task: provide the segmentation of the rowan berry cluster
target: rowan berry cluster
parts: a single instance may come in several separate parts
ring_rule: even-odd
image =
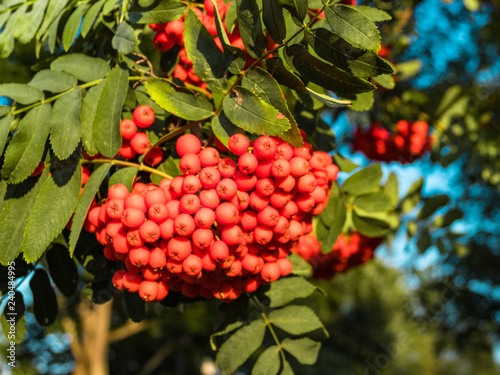
[[[306,142],[302,148],[295,148],[277,138],[262,136],[251,142],[242,134],[236,134],[229,139],[230,157],[221,158],[218,149],[211,147],[203,148],[198,138],[191,134],[185,134],[176,141],[176,150],[180,158],[180,169],[183,174],[172,179],[164,179],[158,186],[136,183],[131,194],[124,185],[112,185],[105,203],[90,210],[84,227],[87,231],[95,233],[99,242],[105,246],[104,253],[108,259],[124,261],[125,268],[116,272],[112,281],[117,288],[139,293],[145,301],[156,302],[165,298],[169,290],[180,291],[188,297],[218,298],[224,301],[234,300],[243,292],[254,292],[259,285],[272,282],[292,272],[292,265],[287,256],[297,240],[307,231],[311,230],[312,216],[320,213],[326,205],[332,181],[336,179],[338,171],[330,156],[323,152],[312,152],[312,146]]]
[[[423,121],[411,122],[404,120],[399,120],[395,127],[395,131],[391,133],[381,126],[380,122],[374,122],[368,129],[364,130],[358,126],[355,131],[353,146],[354,150],[363,152],[369,159],[388,162],[393,161],[404,163],[409,163],[420,157],[426,152],[431,150],[433,138],[428,135],[429,128],[427,123]]]
[[[381,244],[383,238],[369,238],[356,231],[348,235],[340,234],[331,252],[325,255],[321,249],[321,245],[314,234],[310,233],[302,236],[298,239],[297,245],[290,250],[298,254],[313,266],[314,278],[321,279],[330,279],[337,273],[343,273],[350,269],[369,262],[373,258],[375,249]]]

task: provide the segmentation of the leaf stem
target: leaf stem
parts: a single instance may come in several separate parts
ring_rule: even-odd
[[[161,172],[156,169],[140,164],[120,160],[116,159],[95,159],[91,160],[82,160],[81,163],[84,164],[104,164],[108,163],[112,165],[118,165],[130,167],[135,167],[139,169],[139,171],[145,171],[166,178],[173,179],[173,177],[165,173]]]

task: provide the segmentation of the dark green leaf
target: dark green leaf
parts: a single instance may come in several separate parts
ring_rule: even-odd
[[[145,308],[145,303],[139,295],[138,293],[133,293],[125,292],[125,301],[128,315],[132,321],[137,323],[141,321],[145,318],[146,313]]]
[[[354,226],[364,235],[370,237],[380,237],[388,233],[390,229],[390,224],[384,221],[377,219],[369,217],[364,217],[360,216],[357,212],[353,212],[352,217]]]
[[[394,74],[393,68],[374,52],[362,50],[354,47],[337,35],[326,29],[322,28],[312,29],[306,29],[305,33],[306,39],[310,45],[319,56],[331,62],[336,66],[361,78],[367,78],[377,76],[383,74]]]
[[[306,337],[297,339],[286,338],[282,343],[282,347],[291,354],[302,364],[308,365],[312,365],[316,363],[321,345],[321,343],[312,340]]]
[[[280,367],[281,363],[278,346],[274,345],[269,347],[260,355],[255,364],[252,370],[252,375],[274,375],[278,374]]]
[[[48,0],[40,0],[34,3],[30,11],[22,14],[17,20],[14,35],[21,43],[26,44],[32,40],[42,21],[45,10],[47,6]]]
[[[42,186],[48,175],[48,167],[42,173],[40,177],[34,178],[29,178],[21,184],[7,186],[5,198],[2,195],[2,204],[5,202],[3,209],[0,215],[0,235],[5,236],[0,253],[0,264],[6,264],[15,260],[22,250],[23,235],[27,224],[28,217],[40,191]]]
[[[458,208],[451,208],[444,216],[440,216],[435,219],[434,224],[437,227],[447,227],[451,225],[454,221],[461,219],[464,215],[462,210]]]
[[[70,89],[77,85],[77,79],[73,75],[63,72],[46,69],[38,72],[28,84],[33,87],[37,88],[44,91],[49,91],[53,93],[59,93]]]
[[[229,120],[246,131],[254,134],[279,135],[290,129],[290,123],[286,116],[270,105],[265,102],[246,88],[238,86],[232,90],[230,94],[224,98],[223,105],[224,112]]]
[[[49,134],[50,128],[49,120],[51,111],[51,106],[47,103],[34,108],[19,122],[18,130],[9,144],[6,151],[4,164],[2,170],[2,178],[7,179],[9,183],[18,183],[26,179],[35,169],[38,165],[43,155],[46,140]]]
[[[119,170],[113,173],[108,183],[108,188],[116,184],[124,184],[128,188],[129,192],[132,192],[133,183],[136,176],[140,168],[134,167],[127,167]]]
[[[92,27],[101,9],[106,1],[107,0],[100,0],[92,5],[86,14],[82,23],[81,32],[82,37],[85,38]]]
[[[169,82],[154,78],[149,78],[145,85],[147,92],[154,101],[162,108],[178,117],[191,121],[199,121],[210,117],[214,115],[212,105],[208,99],[203,95],[196,94],[186,89],[179,88],[178,90]]]
[[[85,151],[90,155],[96,155],[98,151],[94,143],[93,136],[93,124],[95,116],[97,109],[98,102],[102,92],[104,85],[104,81],[99,84],[89,89],[83,99],[81,106],[81,110],[80,115],[82,122],[82,141]]]
[[[424,253],[431,245],[432,247],[432,238],[431,236],[428,228],[423,228],[423,229],[416,243],[418,249],[419,249],[420,253]]]
[[[80,115],[80,111],[82,98],[82,89],[77,89],[61,97],[55,102],[50,119],[51,132],[50,137],[51,146],[56,156],[61,160],[67,159],[71,155],[78,145],[82,136],[82,123]]]
[[[275,57],[264,60],[267,71],[281,84],[303,94],[308,94],[306,87],[302,81],[296,75],[291,72],[285,67],[282,59],[278,57]]]
[[[33,294],[33,308],[35,317],[38,323],[45,326],[53,323],[54,322],[58,312],[58,308],[56,295],[52,287],[48,276],[44,269],[37,268],[34,274],[30,281],[30,288]]]
[[[125,55],[130,53],[134,51],[135,47],[137,46],[139,42],[136,35],[135,36],[134,30],[130,25],[123,21],[118,27],[115,35],[112,40],[112,47],[120,53]]]
[[[382,170],[380,164],[373,164],[357,172],[351,176],[343,183],[342,187],[343,193],[353,196],[357,196],[377,191],[379,187],[382,177]]]
[[[173,21],[178,19],[185,14],[187,8],[187,4],[182,2],[179,0],[171,0],[169,1],[156,1],[151,5],[147,7],[141,7],[136,2],[132,2],[127,14],[129,21],[134,23],[147,24],[164,23]]]
[[[277,0],[267,0],[263,2],[262,19],[270,35],[276,43],[280,44],[286,36],[286,26],[282,8]]]
[[[383,188],[386,193],[388,194],[391,199],[391,202],[393,206],[397,206],[396,205],[399,199],[399,191],[398,180],[397,175],[393,172],[391,172],[388,177]]]
[[[10,114],[9,114],[3,118],[0,119],[0,157],[3,153],[4,149],[10,130],[11,125],[14,120],[14,116]]]
[[[268,42],[263,32],[262,24],[259,9],[256,0],[236,0],[239,30],[242,39],[246,48],[246,52],[253,58],[258,58],[265,52]]]
[[[179,164],[180,159],[174,159],[171,155],[168,159],[157,167],[157,170],[166,174],[172,177],[175,177],[181,174]],[[158,185],[164,178],[160,176],[152,173],[150,177],[152,182]]]
[[[356,164],[347,158],[343,156],[339,153],[337,153],[333,155],[333,157],[335,164],[339,167],[340,171],[348,173],[352,172],[354,170],[360,166]]]
[[[110,71],[109,65],[105,60],[98,58],[88,56],[84,54],[76,53],[63,55],[52,62],[50,66],[51,70],[63,71],[71,74],[79,80],[86,82],[91,82],[100,79],[107,75]]]
[[[45,97],[42,91],[34,87],[30,86],[26,84],[14,83],[5,83],[0,85],[0,96],[5,96],[10,98],[16,102],[23,104],[31,104],[41,100]]]
[[[374,90],[375,86],[363,79],[354,76],[330,64],[324,62],[311,55],[303,45],[293,45],[286,49],[286,53],[289,57],[289,62],[302,77],[324,88],[332,91],[341,96],[348,95],[357,94]]]
[[[367,212],[384,212],[389,211],[393,207],[391,199],[389,195],[383,192],[378,192],[376,193],[370,193],[356,196],[356,198],[353,203],[355,206]]]
[[[118,65],[111,71],[105,82],[103,89],[97,104],[97,108],[93,124],[93,141],[98,151],[103,155],[109,157],[114,157],[118,152],[122,144],[122,140],[120,130],[121,113],[125,99],[128,87],[128,70]]]
[[[292,274],[295,275],[305,277],[311,277],[313,272],[311,265],[300,256],[296,254],[292,253],[288,256],[288,258],[292,263],[293,268],[292,270]]]
[[[332,249],[338,237],[342,232],[346,219],[346,205],[340,194],[340,190],[336,184],[332,187],[332,191],[326,207],[319,216],[320,222],[326,229],[322,232],[317,232],[318,239],[321,243],[322,249],[324,253],[329,253]]]
[[[215,362],[223,375],[227,375],[231,374],[239,368],[261,345],[264,339],[266,328],[264,321],[260,319],[257,319],[237,330],[220,348],[217,354]]]
[[[50,177],[45,181],[33,207],[30,213],[26,227],[23,244],[24,252],[24,257],[27,262],[32,262],[41,257],[50,244],[61,232],[69,221],[78,202],[81,183],[81,168],[79,164],[75,167],[69,167],[53,170]]]
[[[373,22],[379,22],[388,21],[392,19],[392,16],[388,13],[380,9],[364,5],[357,5],[355,9],[356,9],[362,13],[362,14]]]
[[[93,171],[90,176],[78,201],[72,221],[71,232],[69,239],[69,254],[73,256],[79,236],[91,204],[100,186],[110,169],[111,164],[103,164]]]
[[[449,203],[450,199],[448,196],[449,195],[442,194],[424,199],[424,205],[420,211],[417,217],[419,219],[427,219],[432,215],[440,208],[444,206]]]
[[[72,45],[79,31],[83,16],[87,8],[87,4],[84,3],[78,6],[73,12],[68,19],[64,28],[62,38],[64,50],[67,52]]]
[[[421,191],[423,187],[424,179],[420,178],[414,182],[410,187],[405,197],[402,201],[402,206],[401,206],[403,213],[407,213],[411,211],[420,201],[420,197]]]
[[[270,299],[270,307],[272,308],[281,307],[298,298],[305,298],[312,294],[317,288],[317,287],[307,281],[302,277],[289,277],[280,279],[278,281],[271,283],[269,290],[265,292],[266,296]]]
[[[238,133],[243,133],[243,131],[229,120],[222,110],[218,115],[213,117],[211,123],[212,130],[217,138],[228,148],[228,141],[231,136]]]
[[[197,15],[191,9],[187,14],[185,20],[185,29],[184,36],[186,51],[189,58],[193,63],[193,68],[197,76],[207,83],[208,88],[213,92],[224,92],[226,87],[226,60],[223,53],[215,43],[214,39],[201,22]]]
[[[325,14],[328,24],[332,27],[332,31],[353,46],[359,48],[369,50],[375,52],[380,49],[380,34],[375,24],[371,21],[362,13],[355,8],[357,7],[351,7],[340,4],[333,4],[325,9]]]
[[[50,276],[55,284],[61,292],[63,294],[68,297],[72,295],[75,292],[78,280],[78,273],[77,268],[66,247],[60,244],[54,244],[47,253],[46,255]]]
[[[235,322],[228,324],[225,329],[222,330],[215,333],[210,336],[210,342],[212,350],[216,351],[217,350],[217,346],[215,340],[218,337],[223,336],[234,331],[243,325],[243,322],[239,321],[235,321]]]
[[[13,342],[17,344],[21,343],[26,335],[27,329],[24,313],[25,313],[25,306],[23,296],[21,292],[15,290],[14,294],[10,295],[6,298],[7,302],[1,317],[1,324],[4,335],[8,343]]]
[[[277,310],[272,311],[268,316],[268,320],[275,326],[292,335],[301,335],[322,328],[326,335],[327,332],[323,325],[311,308],[306,306],[290,305]]]
[[[56,19],[61,16],[62,12],[69,0],[50,0],[48,5],[41,25],[36,34],[36,40],[40,40],[47,30],[54,24]]]
[[[291,15],[293,20],[298,26],[302,26],[305,18],[307,14],[308,6],[308,0],[278,0],[282,7],[289,11]]]

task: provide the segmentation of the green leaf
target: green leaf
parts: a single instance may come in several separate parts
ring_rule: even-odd
[[[110,71],[108,63],[103,59],[92,57],[79,53],[74,53],[61,56],[53,61],[50,66],[51,70],[63,71],[71,74],[81,81],[86,82],[91,82],[100,79],[107,75]]]
[[[306,306],[290,305],[277,310],[272,311],[268,316],[268,320],[275,326],[292,335],[301,335],[322,328],[326,335],[327,332],[323,325],[311,308]]]
[[[70,237],[69,238],[69,252],[70,256],[73,256],[81,231],[91,204],[94,199],[99,188],[102,182],[105,178],[111,167],[111,164],[103,164],[93,171],[84,187],[84,189],[79,198],[72,221]]]
[[[431,245],[432,247],[432,238],[428,228],[423,228],[423,229],[416,243],[417,248],[419,249],[420,253],[424,253]]]
[[[216,356],[216,364],[223,375],[229,375],[238,369],[261,345],[264,339],[266,329],[266,325],[262,319],[257,319],[239,329],[225,342],[221,346]]]
[[[395,85],[394,77],[392,75],[384,74],[385,75],[381,75],[372,78],[375,83],[384,88],[389,89],[389,90],[394,89]]]
[[[388,194],[391,199],[391,202],[393,206],[397,206],[396,205],[399,199],[399,191],[398,180],[397,175],[393,172],[391,172],[388,177],[386,182],[383,188],[386,193]]]
[[[388,13],[382,10],[377,8],[364,5],[358,5],[354,8],[362,13],[362,14],[373,22],[381,22],[388,21],[392,19],[392,16]]]
[[[113,173],[110,178],[108,184],[108,188],[116,184],[124,184],[128,188],[129,192],[132,192],[133,183],[136,176],[139,170],[139,167],[127,167],[119,170]]]
[[[229,95],[224,98],[223,105],[224,112],[229,120],[246,131],[254,134],[279,135],[290,129],[290,123],[286,116],[281,113],[276,109],[261,99],[256,95],[244,87],[238,86],[233,89]]]
[[[52,287],[48,276],[44,269],[39,268],[35,270],[34,276],[30,279],[30,288],[33,294],[33,308],[35,317],[38,323],[44,326],[52,324],[55,320],[57,316],[58,310],[56,295]]]
[[[312,267],[311,265],[300,256],[297,254],[291,253],[288,257],[288,258],[292,263],[292,274],[295,275],[305,277],[311,277],[313,272]]]
[[[122,140],[120,130],[121,113],[125,99],[128,87],[128,70],[117,65],[110,73],[105,82],[98,103],[93,125],[93,141],[98,151],[103,155],[112,158],[118,153],[122,144]]]
[[[120,53],[123,54],[129,54],[134,51],[139,42],[134,30],[130,25],[125,22],[121,22],[118,27],[115,35],[112,40],[112,47]]]
[[[394,74],[394,69],[388,63],[374,52],[362,50],[354,47],[337,35],[326,29],[322,28],[317,28],[312,30],[308,29],[305,30],[305,36],[308,43],[319,56],[326,60],[331,62],[340,69],[351,73],[361,78],[367,78],[377,76],[383,74]]]
[[[262,25],[259,8],[257,4],[256,0],[236,0],[239,31],[247,52],[252,58],[258,58],[265,52],[268,42],[266,36],[264,35]]]
[[[23,4],[22,6],[12,13],[10,11],[6,12],[8,19],[7,23],[2,27],[2,31],[0,34],[0,58],[6,59],[11,54],[14,49],[15,42],[14,39],[14,34],[17,21],[18,17],[26,11],[28,4]]]
[[[360,166],[356,164],[347,158],[343,156],[339,153],[337,153],[333,155],[333,159],[335,163],[339,168],[340,171],[348,173],[352,172],[354,170]]]
[[[77,79],[72,75],[64,72],[56,71],[48,69],[45,69],[38,72],[28,84],[31,86],[44,91],[49,91],[53,93],[59,93],[71,89],[77,85]]]
[[[374,193],[370,193],[362,195],[358,195],[352,204],[357,207],[367,212],[385,212],[391,210],[393,207],[391,197],[387,194],[383,192],[378,192]]]
[[[269,347],[260,355],[255,364],[252,370],[252,375],[274,375],[278,374],[280,367],[281,363],[278,346],[274,345]]]
[[[149,78],[145,85],[148,95],[162,108],[176,116],[180,117],[189,121],[201,121],[214,115],[212,105],[208,99],[203,95],[196,94],[186,89],[179,88],[178,90],[169,82],[154,78]]]
[[[277,80],[280,84],[290,88],[300,93],[307,94],[309,93],[305,86],[301,79],[291,72],[289,70],[284,64],[282,59],[278,57],[272,57],[274,58],[269,58],[263,61],[268,72]]]
[[[419,219],[427,219],[432,215],[440,208],[444,206],[449,203],[450,199],[448,195],[444,194],[440,194],[435,196],[424,199],[424,205],[420,211],[417,217]]]
[[[420,201],[420,196],[422,188],[423,188],[424,180],[423,178],[420,178],[414,182],[410,187],[405,197],[402,201],[401,208],[403,213],[407,213],[411,211]]]
[[[54,24],[56,19],[60,18],[63,11],[65,7],[69,0],[50,0],[48,5],[41,25],[36,34],[36,40],[40,40],[47,30]]]
[[[343,193],[353,196],[357,196],[377,191],[379,187],[382,177],[382,170],[380,164],[373,164],[357,172],[351,176],[343,183],[342,187]]]
[[[156,169],[161,172],[167,174],[172,177],[175,177],[181,174],[179,164],[180,159],[174,159],[174,158],[170,156],[167,160],[160,164]],[[150,177],[151,180],[154,184],[159,185],[159,184],[164,178],[160,176],[155,174],[151,174]]]
[[[222,110],[218,115],[213,117],[211,123],[211,127],[214,134],[227,148],[228,146],[228,141],[231,136],[238,133],[244,133],[241,129],[235,125],[228,119]]]
[[[23,244],[24,252],[24,257],[28,263],[35,261],[42,256],[45,251],[50,244],[62,231],[70,219],[77,204],[81,185],[81,167],[79,165],[75,167],[69,167],[53,170],[51,175],[44,183],[29,216],[25,231]]]
[[[102,92],[104,85],[104,81],[95,86],[90,88],[83,99],[81,106],[80,116],[82,121],[82,141],[84,148],[89,155],[96,155],[98,152],[93,139],[93,125],[97,108],[98,102]]]
[[[217,349],[217,345],[215,339],[218,337],[223,336],[227,334],[232,332],[242,326],[244,324],[240,321],[236,321],[234,322],[229,324],[222,330],[215,333],[210,336],[210,342],[212,350],[216,351]]]
[[[290,277],[286,278],[282,278],[270,284],[270,289],[264,293],[270,300],[270,307],[272,308],[281,307],[298,298],[305,298],[312,294],[317,288],[317,287],[307,281],[302,277]]]
[[[8,185],[5,197],[2,197],[2,202],[6,202],[0,215],[0,235],[5,236],[0,253],[0,264],[6,264],[15,260],[22,250],[23,235],[27,223],[28,217],[40,191],[42,186],[48,175],[48,167],[42,173],[40,177],[33,178],[29,178],[21,184],[13,185]]]
[[[6,151],[4,164],[2,170],[2,178],[7,179],[9,183],[19,183],[26,179],[35,169],[38,165],[42,157],[44,151],[45,145],[50,129],[50,124],[49,122],[51,110],[50,104],[46,104],[33,108],[20,122],[16,133],[9,144]]]
[[[291,15],[293,20],[298,26],[302,26],[305,18],[307,14],[308,6],[308,0],[277,0],[283,8],[289,11]]]
[[[82,23],[81,32],[82,37],[85,38],[92,27],[94,23],[106,0],[100,0],[92,5],[86,14]]]
[[[376,52],[381,48],[380,41],[381,39],[380,34],[375,24],[361,12],[356,9],[358,7],[351,7],[340,4],[333,4],[325,9],[325,14],[328,24],[332,27],[332,31],[353,46],[359,48]]]
[[[357,94],[355,100],[352,100],[352,105],[349,109],[356,111],[367,111],[371,109],[375,101],[374,94],[374,92],[366,92],[368,93]]]
[[[39,0],[34,3],[30,11],[20,15],[16,22],[16,26],[15,28],[14,35],[21,43],[26,44],[30,42],[33,38],[41,23],[43,19],[43,15],[47,6],[48,0]]]
[[[269,33],[273,39],[276,43],[280,44],[286,36],[286,26],[282,8],[280,5],[278,0],[267,0],[263,2],[262,19]]]
[[[44,99],[44,95],[42,91],[34,87],[30,86],[26,84],[14,83],[5,83],[0,85],[0,96],[4,96],[8,97],[17,102],[24,105],[33,103]]]
[[[464,214],[462,210],[458,208],[451,208],[444,216],[440,216],[436,218],[433,224],[437,227],[441,227],[441,228],[450,226],[453,222],[462,218],[463,218]]]
[[[341,100],[322,94],[316,92],[307,87],[306,88],[311,96],[325,104],[331,108],[346,107],[352,104],[350,101],[346,100]]]
[[[291,366],[288,361],[285,360],[283,364],[283,368],[281,374],[279,375],[294,375],[294,372]]]
[[[127,312],[131,320],[136,323],[141,322],[145,318],[146,314],[145,307],[145,303],[139,295],[138,293],[133,293],[125,292],[125,300]]]
[[[364,235],[370,237],[380,237],[388,233],[390,229],[390,224],[384,221],[377,219],[369,217],[363,217],[358,214],[358,210],[352,213],[353,225]]]
[[[24,315],[25,311],[25,306],[23,296],[21,292],[15,291],[13,295],[9,295],[6,299],[7,303],[1,316],[1,322],[2,330],[7,341],[9,348],[11,342],[14,342],[19,345],[23,340],[26,334],[27,330],[26,320]]]
[[[47,253],[46,256],[48,266],[51,278],[62,294],[68,297],[72,296],[76,289],[78,278],[78,273],[77,268],[66,247],[60,244],[54,244]]]
[[[171,0],[169,1],[161,1],[147,7],[141,7],[136,2],[132,2],[127,14],[129,22],[144,24],[167,23],[178,19],[184,15],[188,5],[179,0]]]
[[[303,45],[295,45],[287,48],[285,53],[288,57],[290,63],[303,78],[317,84],[324,88],[332,91],[341,96],[361,93],[374,90],[375,86],[363,79],[354,76],[330,64],[324,62],[311,55]]]
[[[0,156],[3,154],[4,148],[8,138],[10,130],[11,125],[14,120],[14,116],[12,114],[8,114],[8,115],[0,119]]]
[[[323,232],[317,231],[318,241],[320,241],[324,253],[330,253],[338,237],[342,232],[346,219],[346,206],[344,201],[341,196],[339,187],[335,183],[326,207],[319,216],[320,222],[326,229]]]
[[[316,363],[321,345],[321,343],[312,340],[306,337],[302,338],[296,339],[287,338],[282,341],[282,347],[288,352],[294,356],[301,364],[308,365],[312,365]]]
[[[2,117],[9,113],[10,111],[11,113],[12,108],[9,106],[4,105],[0,105],[0,117]]]
[[[184,38],[186,51],[189,58],[193,63],[193,68],[197,76],[207,83],[208,88],[213,92],[224,92],[226,87],[226,60],[223,53],[215,43],[214,39],[201,22],[197,15],[191,9],[187,14],[185,20],[185,27]]]
[[[58,33],[59,23],[64,13],[60,13],[58,17],[56,19],[52,24],[48,32],[48,43],[49,51],[54,54],[56,42],[58,35]]]
[[[64,50],[67,52],[72,45],[79,31],[83,16],[87,8],[87,4],[84,3],[78,6],[73,12],[68,19],[64,28],[62,38]]]
[[[51,146],[56,156],[61,160],[67,159],[71,155],[78,145],[82,136],[82,122],[80,117],[80,113],[82,97],[82,89],[77,89],[61,97],[55,102],[50,119],[51,132],[50,137]]]

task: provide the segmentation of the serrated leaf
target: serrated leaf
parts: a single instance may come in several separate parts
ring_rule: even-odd
[[[40,191],[42,186],[48,175],[48,168],[46,168],[39,177],[29,179],[20,184],[7,186],[6,195],[2,197],[2,202],[6,202],[0,215],[0,235],[5,236],[0,253],[0,264],[6,264],[15,260],[22,250],[23,235],[27,223],[28,217]]]
[[[134,51],[135,47],[137,46],[139,42],[133,28],[125,22],[119,23],[116,33],[112,40],[112,47],[120,53],[123,54],[129,54]]]
[[[223,375],[229,375],[238,369],[261,345],[264,339],[266,328],[264,321],[260,319],[257,319],[237,330],[227,341],[223,343],[218,352],[216,358],[216,364]]]
[[[283,306],[296,299],[308,297],[310,295],[318,288],[301,277],[289,277],[280,279],[270,284],[270,289],[264,293],[270,300],[270,307],[274,308]]]
[[[59,14],[59,15],[54,21],[51,26],[48,32],[48,42],[49,52],[54,53],[58,34],[58,30],[60,21],[63,15],[63,12]]]
[[[298,254],[292,253],[288,256],[288,258],[292,263],[292,274],[295,275],[305,277],[311,277],[313,272],[312,267],[311,265],[300,256]]]
[[[357,172],[351,176],[343,183],[342,188],[343,192],[351,196],[356,196],[366,194],[377,191],[379,187],[382,177],[382,170],[380,164],[373,164]]]
[[[210,336],[210,342],[212,350],[216,351],[217,350],[217,346],[215,340],[216,338],[227,334],[232,332],[237,329],[243,325],[243,322],[239,321],[235,321],[235,322],[228,324],[225,329],[222,330],[215,333]]]
[[[326,335],[327,332],[323,325],[311,308],[306,306],[290,305],[277,310],[272,311],[268,316],[268,320],[273,325],[292,335],[301,335],[322,328]]]
[[[259,8],[257,4],[256,0],[235,0],[238,20],[239,31],[247,52],[252,58],[258,58],[265,52],[268,42],[263,32],[263,31]]]
[[[450,199],[448,195],[444,194],[440,194],[435,196],[424,199],[424,205],[420,211],[417,217],[419,219],[427,219],[432,215],[440,208],[444,206],[449,203]]]
[[[82,101],[81,108],[80,116],[82,121],[82,141],[85,151],[90,155],[96,155],[98,152],[93,139],[93,124],[95,116],[97,109],[98,102],[102,92],[104,85],[104,81],[95,86],[90,88],[85,95]]]
[[[133,2],[127,13],[128,19],[131,22],[144,24],[167,23],[178,19],[185,14],[188,5],[179,0],[171,0],[169,1],[161,1],[147,7],[142,7]]]
[[[231,136],[239,133],[243,133],[242,129],[233,124],[227,117],[222,110],[218,115],[213,117],[211,123],[211,127],[214,134],[227,148],[228,146],[228,141]]]
[[[337,185],[334,186],[326,207],[319,216],[320,221],[324,228],[322,232],[317,229],[317,233],[318,240],[321,244],[324,253],[329,253],[332,249],[338,237],[341,233],[346,220],[346,205],[340,194],[340,191]]]
[[[118,65],[110,72],[105,82],[99,99],[93,124],[93,131],[92,138],[97,149],[102,155],[113,158],[119,151],[122,144],[122,140],[120,130],[121,113],[125,100],[128,87],[128,70]]]
[[[291,15],[293,20],[298,26],[302,26],[305,18],[307,14],[308,6],[308,0],[278,0],[278,1],[282,7],[289,11]]]
[[[107,163],[100,166],[92,172],[79,198],[72,221],[70,237],[69,238],[69,252],[70,256],[73,256],[81,231],[91,204],[94,199],[99,188],[102,182],[105,178],[112,165]]]
[[[81,81],[86,82],[91,82],[100,79],[107,75],[110,71],[108,63],[103,59],[92,57],[79,53],[74,53],[61,56],[56,59],[51,63],[50,67],[52,70],[63,71],[71,74]]]
[[[33,294],[33,308],[35,317],[38,323],[44,326],[52,324],[57,316],[58,308],[56,296],[54,290],[51,285],[49,278],[45,270],[39,268],[36,269],[34,274],[30,281],[30,288]]]
[[[48,0],[40,0],[34,3],[30,11],[22,14],[17,20],[14,35],[21,43],[26,44],[30,42],[34,37],[36,32],[41,24],[45,10],[47,6]]]
[[[1,317],[1,324],[2,330],[9,346],[12,341],[18,344],[22,342],[27,332],[27,327],[24,314],[25,310],[25,306],[22,293],[16,290],[12,296],[9,294],[7,298],[6,297],[7,302]]]
[[[355,8],[340,4],[334,4],[329,6],[325,10],[325,14],[328,24],[332,27],[332,31],[353,46],[359,48],[369,50],[375,52],[380,49],[380,34],[375,24],[371,21],[361,12]]]
[[[353,203],[354,206],[358,207],[367,212],[385,212],[391,210],[392,206],[392,201],[389,195],[383,192],[377,192],[357,196]]]
[[[68,19],[65,25],[62,37],[63,45],[65,51],[68,51],[72,45],[79,31],[83,16],[87,8],[87,4],[84,3],[78,6],[73,12]]]
[[[11,125],[14,120],[14,116],[12,114],[8,114],[8,115],[0,119],[0,157],[3,153],[4,149],[9,133]]]
[[[0,85],[0,96],[5,96],[10,98],[16,102],[26,105],[31,104],[38,101],[43,100],[45,96],[42,91],[34,87],[30,86],[26,84],[14,83],[5,83]]]
[[[393,172],[391,172],[388,177],[386,182],[383,188],[386,193],[388,194],[391,199],[392,205],[395,207],[399,199],[399,188],[397,175]]]
[[[354,210],[352,214],[352,218],[354,226],[364,235],[370,237],[380,237],[388,233],[390,229],[390,224],[385,221],[369,217],[363,217],[358,214],[358,211]]]
[[[343,156],[339,153],[337,153],[333,155],[333,159],[335,163],[339,168],[340,171],[348,173],[352,172],[354,170],[360,166],[356,164],[347,158]]]
[[[278,346],[274,345],[269,347],[261,353],[254,366],[252,369],[252,375],[274,375],[278,374],[281,364]]]
[[[210,117],[214,115],[212,105],[208,99],[203,95],[196,94],[186,89],[179,88],[179,91],[169,82],[154,78],[149,78],[145,85],[148,95],[162,108],[178,117],[191,121],[199,121]]]
[[[43,91],[48,91],[54,93],[59,93],[71,89],[77,85],[77,79],[72,75],[64,72],[51,70],[49,69],[45,69],[38,72],[28,84],[29,85]]]
[[[282,341],[282,347],[288,352],[294,356],[301,364],[308,365],[312,365],[316,363],[321,345],[321,343],[312,340],[306,337],[302,338],[296,339],[287,338]]]
[[[226,87],[226,60],[223,53],[215,43],[214,39],[194,12],[191,9],[187,14],[185,20],[185,27],[184,38],[186,51],[189,58],[193,63],[193,68],[197,76],[204,81],[212,92],[224,92]]]
[[[15,28],[18,17],[26,11],[28,4],[24,4],[11,14],[11,12],[7,12],[9,18],[6,24],[2,27],[2,31],[0,34],[0,58],[7,58],[11,54],[14,49],[15,42],[14,37]]]
[[[278,57],[272,57],[274,58],[269,58],[263,61],[267,70],[280,84],[290,88],[300,93],[308,94],[306,87],[302,81],[285,66],[283,60]]]
[[[83,20],[81,28],[81,34],[83,38],[85,38],[92,27],[94,23],[106,0],[100,0],[92,5],[86,13],[86,14]]]
[[[262,19],[269,33],[273,39],[276,43],[280,44],[286,36],[286,26],[282,8],[277,0],[268,0],[263,2]]]
[[[46,256],[48,267],[51,278],[63,295],[70,297],[75,292],[78,280],[78,272],[75,263],[70,256],[68,250],[65,246],[55,243],[47,253]]]
[[[116,184],[122,184],[126,186],[131,193],[132,191],[133,183],[136,176],[139,170],[139,167],[127,167],[119,170],[113,173],[110,178],[108,184],[108,188]]]
[[[357,4],[356,9],[373,22],[381,22],[388,21],[392,19],[392,16],[388,13],[382,10],[377,8],[364,5],[358,5]]]
[[[303,78],[312,82],[324,88],[332,91],[341,96],[357,94],[374,90],[375,86],[363,79],[354,76],[330,64],[324,62],[311,55],[303,45],[295,44],[286,49],[286,53],[290,63]]]
[[[249,90],[240,86],[236,86],[229,95],[224,98],[223,103],[223,109],[226,115],[231,122],[248,132],[254,134],[279,135],[290,129],[290,122],[285,116],[276,109],[261,99]]]
[[[82,96],[82,89],[77,89],[62,96],[55,102],[50,119],[50,140],[52,148],[56,156],[61,160],[67,159],[71,155],[78,145],[82,136],[82,123],[80,115]]]
[[[51,110],[50,104],[46,104],[33,108],[20,122],[16,133],[9,144],[6,151],[4,164],[2,170],[2,178],[7,179],[9,183],[19,183],[26,179],[35,169],[38,165],[42,157],[44,151],[45,145],[50,129],[50,124],[49,122]]]
[[[352,73],[361,78],[367,78],[377,76],[383,74],[393,74],[394,70],[388,63],[374,52],[362,50],[354,47],[337,35],[326,29],[322,28],[312,29],[305,29],[305,36],[308,43],[319,56],[326,60],[331,62],[339,68]]]
[[[77,204],[81,185],[81,168],[79,165],[75,167],[68,167],[54,170],[44,183],[29,216],[24,235],[23,247],[24,251],[24,257],[27,262],[32,262],[41,257],[49,245],[62,231],[70,219]]]
[[[57,18],[61,16],[62,12],[69,0],[50,0],[47,7],[42,23],[36,34],[36,40],[40,40],[45,33],[53,24]]]

